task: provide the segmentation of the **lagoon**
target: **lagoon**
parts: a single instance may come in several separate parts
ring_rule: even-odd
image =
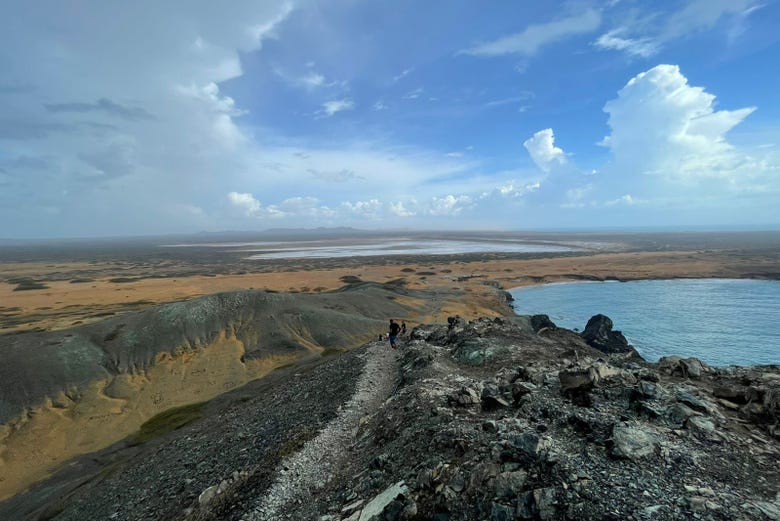
[[[661,280],[562,283],[518,288],[509,291],[515,299],[514,307],[517,314],[547,314],[559,326],[582,331],[591,315],[602,313],[612,318],[615,330],[621,330],[643,357],[654,362],[666,355],[695,356],[712,365],[780,364],[780,281],[733,279],[675,279]]]

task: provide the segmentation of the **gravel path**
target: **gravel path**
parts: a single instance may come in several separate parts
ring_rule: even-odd
[[[296,518],[296,505],[304,504],[310,492],[325,486],[348,453],[348,447],[353,444],[361,419],[376,410],[389,396],[394,386],[397,372],[398,352],[389,348],[386,342],[373,342],[365,352],[366,363],[358,381],[355,393],[341,409],[336,417],[313,439],[306,443],[302,449],[283,463],[275,481],[251,511],[245,513],[241,520],[259,521]]]

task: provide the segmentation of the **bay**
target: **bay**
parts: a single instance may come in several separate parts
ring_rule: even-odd
[[[600,313],[610,316],[614,324],[614,329],[621,330],[644,358],[654,362],[666,355],[695,356],[715,366],[732,365],[780,364],[780,281],[733,279],[672,279],[660,280],[561,283],[511,289],[517,314],[547,314],[558,326],[581,331],[591,316]]]

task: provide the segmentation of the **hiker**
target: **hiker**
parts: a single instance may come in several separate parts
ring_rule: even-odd
[[[401,322],[400,337],[404,338],[406,336],[407,332],[407,327],[404,320]]]
[[[389,329],[388,336],[390,343],[391,348],[396,349],[396,342],[397,336],[401,328],[393,319],[390,319],[389,324]]]

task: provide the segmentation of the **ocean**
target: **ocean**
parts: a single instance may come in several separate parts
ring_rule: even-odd
[[[673,279],[623,282],[576,282],[517,288],[509,290],[515,299],[514,307],[517,314],[547,314],[558,326],[581,331],[591,316],[600,313],[610,316],[616,330],[621,330],[644,358],[654,362],[666,355],[694,356],[714,366],[735,365],[780,364],[780,281],[732,279]]]

